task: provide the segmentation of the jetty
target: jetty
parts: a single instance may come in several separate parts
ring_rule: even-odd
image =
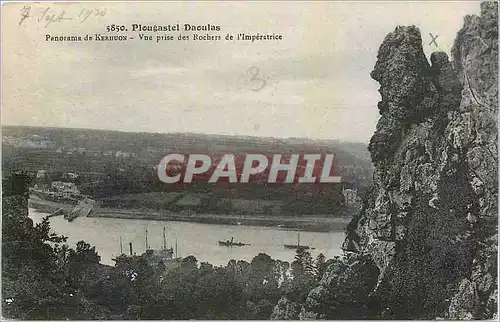
[[[64,209],[62,208],[60,208],[58,209],[52,213],[47,216],[49,218],[57,216],[63,216],[64,214]]]
[[[71,221],[78,217],[87,217],[91,212],[94,208],[96,203],[95,201],[89,198],[84,198],[86,199],[81,200],[69,214],[63,215],[66,220]]]

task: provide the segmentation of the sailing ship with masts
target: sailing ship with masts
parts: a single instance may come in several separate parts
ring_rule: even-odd
[[[151,249],[148,243],[148,232],[146,229],[146,255],[149,257],[155,257],[159,260],[164,260],[162,261],[170,260],[174,258],[174,251],[173,247],[167,248],[166,237],[166,229],[164,226],[163,233],[163,246],[160,250]]]
[[[284,247],[288,249],[301,249],[305,250],[309,249],[313,249],[315,248],[305,245],[300,245],[300,231],[298,234],[297,240],[297,244],[284,244]]]
[[[148,232],[146,229],[145,236],[145,241],[146,251],[141,255],[137,257],[142,257],[146,259],[150,265],[156,265],[162,262],[164,263],[174,261],[179,261],[181,258],[178,257],[177,246],[177,238],[175,244],[175,252],[173,247],[168,248],[166,240],[166,229],[164,226],[163,233],[163,247],[157,250],[155,249],[151,249],[148,240]],[[135,253],[133,253],[133,248],[132,243],[129,243],[130,253],[129,257],[136,257]],[[126,256],[123,251],[122,239],[120,236],[120,250],[121,256]]]

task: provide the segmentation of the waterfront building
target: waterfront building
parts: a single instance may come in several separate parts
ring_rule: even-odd
[[[80,192],[77,187],[75,183],[71,182],[56,181],[52,182],[52,189],[56,190],[56,191],[65,195],[76,195],[80,194]]]
[[[36,174],[37,179],[45,178],[47,174],[47,170],[38,170],[37,175]]]

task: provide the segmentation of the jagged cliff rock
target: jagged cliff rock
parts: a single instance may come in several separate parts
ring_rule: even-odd
[[[344,261],[349,265],[357,261],[360,267],[377,267],[360,274],[355,270],[339,272],[338,268],[330,268],[318,287],[311,292],[301,312],[300,318],[418,318],[433,319],[437,317],[451,319],[492,318],[496,316],[497,294],[497,234],[498,166],[497,139],[498,91],[498,3],[481,3],[481,16],[467,16],[452,48],[452,62],[443,51],[432,54],[428,63],[423,51],[420,31],[415,27],[398,27],[385,38],[379,50],[378,59],[371,76],[380,83],[381,100],[378,105],[381,117],[368,147],[375,167],[373,186],[365,198],[363,208],[348,226],[344,249],[354,255]],[[358,302],[354,306],[362,309],[352,312],[350,316],[342,316],[342,306],[352,306],[348,299],[345,303],[331,303],[332,296],[349,285],[356,287],[364,285],[365,297],[357,295]]]
[[[492,318],[493,291],[496,287],[497,220],[498,178],[497,142],[498,84],[498,11],[496,3],[483,3],[480,17],[467,15],[463,29],[459,32],[452,50],[453,59],[450,63],[446,54],[439,52],[431,55],[431,66],[426,62],[419,30],[414,27],[399,27],[384,39],[372,77],[379,82],[382,100],[379,104],[381,117],[369,147],[375,167],[374,186],[363,210],[351,224],[345,245],[351,251],[370,254],[380,271],[377,283],[370,298],[386,308],[383,316],[401,318]]]

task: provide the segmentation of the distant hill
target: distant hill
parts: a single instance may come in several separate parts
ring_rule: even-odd
[[[67,172],[79,174],[77,184],[80,191],[109,205],[120,207],[152,207],[179,210],[177,206],[161,200],[152,201],[148,198],[158,192],[172,192],[181,191],[191,194],[203,194],[202,203],[193,209],[200,212],[213,211],[217,213],[237,211],[237,204],[245,204],[246,200],[252,200],[252,206],[245,206],[238,211],[245,212],[257,207],[256,201],[270,200],[272,204],[280,205],[278,212],[290,214],[297,213],[324,213],[329,212],[340,214],[344,208],[344,199],[341,187],[357,188],[360,195],[370,183],[372,171],[370,160],[362,144],[357,143],[291,138],[287,139],[190,133],[139,133],[102,130],[11,126],[3,126],[2,131],[2,163],[4,175],[13,170],[24,170],[29,172],[34,182],[45,184],[65,177]],[[298,153],[335,153],[334,169],[336,175],[342,176],[342,183],[319,188],[312,185],[302,184],[298,187],[287,185],[280,186],[263,184],[230,185],[194,184],[184,187],[173,185],[160,185],[154,176],[152,169],[164,155],[175,152],[183,154],[192,153],[242,153],[279,153],[283,154]],[[38,170],[46,170],[49,176],[43,179],[37,178]],[[234,204],[226,200],[244,200]]]
[[[119,160],[122,165],[140,165],[149,167],[157,164],[162,157],[169,153],[284,153],[335,153],[335,168],[345,180],[363,186],[368,185],[371,178],[371,162],[365,147],[359,143],[343,142],[331,140],[317,140],[297,138],[289,138],[283,139],[262,137],[236,136],[190,133],[147,133],[86,129],[13,126],[2,126],[3,145],[3,167],[8,170],[13,167],[22,168],[32,171],[48,168],[72,171],[104,172],[105,165]]]

